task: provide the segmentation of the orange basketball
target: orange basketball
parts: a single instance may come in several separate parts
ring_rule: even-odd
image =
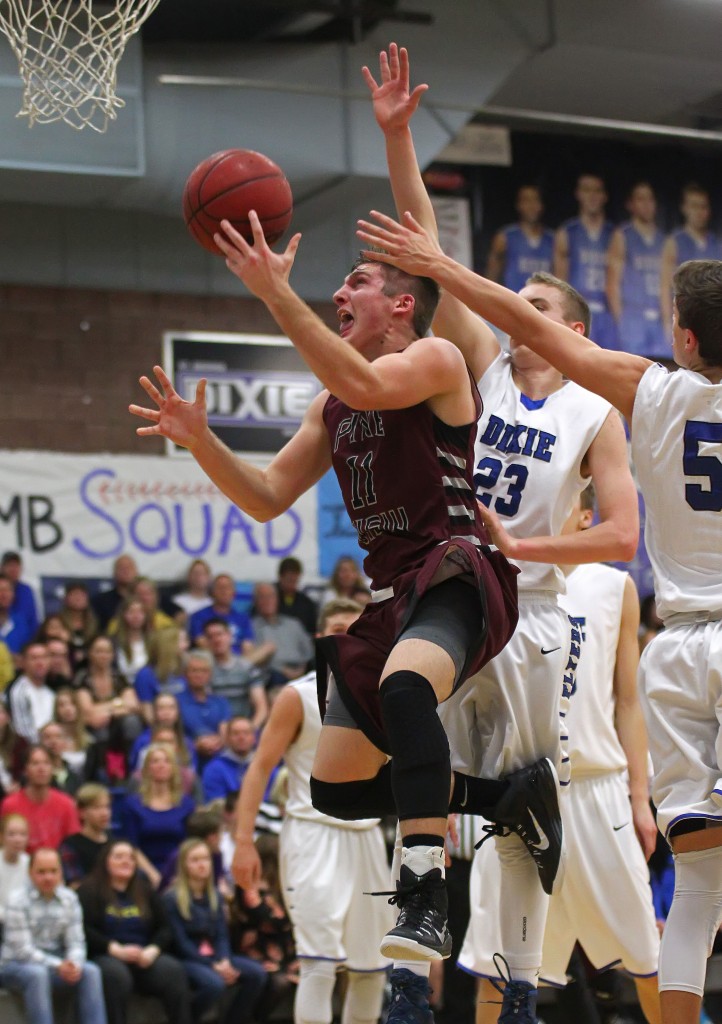
[[[220,220],[228,220],[249,241],[253,241],[248,212],[256,210],[267,241],[270,245],[281,237],[289,225],[293,210],[292,194],[288,181],[279,167],[269,158],[253,150],[229,149],[212,155],[197,166],[188,177],[183,194],[183,214],[190,232],[197,242],[210,252],[223,255],[214,242],[213,235],[220,231]]]

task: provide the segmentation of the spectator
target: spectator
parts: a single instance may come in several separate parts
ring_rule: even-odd
[[[80,830],[64,839],[59,848],[65,884],[75,888],[92,872],[100,852],[108,841],[111,818],[111,803],[110,794],[107,788],[96,783],[86,783],[76,793],[76,802],[81,824]]]
[[[208,762],[202,772],[202,783],[205,802],[220,799],[225,799],[230,793],[239,791],[246,771],[253,758],[256,745],[256,736],[252,724],[246,717],[234,716],[229,722],[227,728],[226,746]],[[271,778],[264,799],[268,800],[268,795],[275,779]]]
[[[212,618],[220,618],[228,623],[232,634],[232,646],[234,653],[250,656],[254,649],[254,637],[249,615],[234,609],[235,583],[231,576],[220,573],[213,581],[211,589],[212,604],[196,612],[190,617],[189,628],[191,643],[195,644],[201,636],[206,622]]]
[[[7,647],[17,662],[20,654],[25,645],[29,643],[33,636],[32,623],[19,613],[11,611],[14,602],[15,588],[13,582],[6,575],[0,575],[0,639]]]
[[[6,795],[19,789],[19,782],[28,747],[27,741],[17,735],[5,705],[0,701],[0,795]]]
[[[186,822],[194,807],[194,802],[188,795],[183,795],[179,768],[173,748],[162,744],[151,744],[142,768],[139,792],[128,797],[124,808],[123,835],[146,856],[152,865],[161,873],[169,856],[185,837]]]
[[[341,597],[355,599],[355,592],[358,587],[367,588],[367,583],[356,560],[350,556],[342,556],[336,561],[328,587],[319,603],[321,607],[332,601]]]
[[[215,618],[207,622],[203,631],[207,646],[213,658],[213,669],[211,683],[213,693],[226,698],[232,714],[251,718],[255,729],[260,729],[268,715],[268,706],[262,673],[244,656],[234,654],[232,650],[232,639],[230,627],[223,619]]]
[[[312,638],[316,636],[318,614],[319,610],[317,604],[299,588],[300,581],[303,571],[302,563],[296,557],[285,557],[279,564],[276,587],[279,599],[279,614],[297,619]]]
[[[28,852],[32,853],[41,847],[57,849],[65,837],[79,830],[80,824],[75,803],[68,795],[52,788],[52,762],[50,754],[41,745],[37,744],[29,748],[25,765],[25,784],[21,789],[5,797],[0,808],[0,817],[15,813],[20,814],[27,820],[29,829]]]
[[[12,893],[7,902],[3,942],[0,954],[0,979],[5,987],[22,993],[26,1014],[32,1024],[53,1024],[52,990],[60,988],[72,991],[76,997],[78,1019],[85,1024],[107,1024],[100,971],[95,964],[88,962],[80,903],[75,893],[61,884],[62,880],[60,859],[56,849],[39,848],[30,858],[29,879],[24,887]]]
[[[168,954],[172,941],[172,933],[159,898],[138,868],[136,852],[131,844],[124,840],[115,840],[108,844],[99,856],[92,874],[81,884],[78,893],[83,909],[89,954],[101,970],[109,1024],[127,1024],[130,995],[135,991],[154,996],[162,1002],[167,1019],[176,1024],[192,1024],[189,989],[185,973],[177,960]]]
[[[69,642],[59,637],[50,637],[45,640],[50,662],[50,666],[47,683],[50,688],[56,692],[62,687],[67,687],[71,685],[74,674],[71,661]]]
[[[82,721],[97,741],[109,744],[114,749],[129,751],[132,744],[142,730],[142,719],[135,691],[126,678],[113,665],[113,645],[107,637],[99,636],[91,643],[88,653],[88,665],[76,677],[75,682]]]
[[[181,792],[196,801],[202,798],[201,783],[196,770],[194,761],[188,757],[190,752],[184,737],[182,751],[180,746],[177,731],[170,725],[154,725],[151,730],[151,742],[140,752],[139,765],[133,772],[133,781],[136,786],[140,785],[142,778],[142,767],[150,747],[155,744],[162,744],[172,749],[180,774]],[[182,757],[185,752],[186,760]]]
[[[180,764],[185,767],[189,765],[195,769],[197,765],[197,761],[193,747],[189,745],[187,737],[184,731],[177,698],[170,693],[159,693],[152,702],[151,723],[136,739],[131,750],[129,761],[131,769],[135,771],[142,766],[148,747],[152,741],[153,733],[159,726],[173,731]]]
[[[0,691],[4,691],[16,676],[16,667],[14,657],[6,643],[0,640]]]
[[[159,596],[158,589],[155,583],[147,577],[138,576],[134,581],[131,588],[131,594],[140,600],[146,612],[151,631],[161,630],[175,625],[174,620],[159,608]],[[110,625],[108,632],[113,633]]]
[[[269,685],[274,686],[277,681],[281,685],[304,674],[313,656],[314,650],[313,642],[298,620],[280,615],[278,611],[278,592],[272,584],[258,582],[254,589],[254,605],[256,613],[252,621],[257,641],[264,646],[272,644],[276,651],[265,662],[266,667],[278,675],[269,679]]]
[[[93,597],[92,606],[98,620],[100,630],[105,631],[111,619],[115,616],[120,605],[128,597],[130,585],[138,577],[138,569],[135,561],[130,555],[122,554],[116,560],[113,567],[113,586],[109,589],[101,592]]]
[[[19,616],[29,624],[33,637],[39,628],[38,605],[32,587],[21,579],[23,566],[20,554],[14,551],[5,551],[0,562],[0,573],[10,579],[14,586],[14,600],[10,612]]]
[[[87,783],[76,793],[76,802],[81,822],[80,831],[69,836],[60,844],[59,850],[66,884],[76,889],[86,877],[92,874],[100,854],[112,838],[111,833],[112,801],[110,793],[106,786],[95,783]],[[140,852],[136,851],[137,864],[155,889],[161,876]]]
[[[210,594],[211,569],[208,563],[202,559],[196,558],[191,563],[187,572],[184,590],[172,596],[171,600],[177,619],[185,623],[194,613],[210,606],[213,600]]]
[[[130,683],[133,683],[137,674],[148,662],[152,631],[150,621],[144,605],[139,597],[131,596],[121,604],[117,617],[109,624],[109,632],[113,637],[118,668]]]
[[[28,880],[29,855],[26,851],[29,833],[26,819],[21,814],[11,814],[0,819],[0,939],[5,917],[5,910],[10,893],[16,889],[24,886]]]
[[[49,721],[40,731],[40,741],[51,757],[52,771],[52,787],[73,797],[82,784],[83,778],[65,759],[65,739],[62,727],[54,721]]]
[[[30,642],[24,650],[22,659],[23,669],[22,673],[10,688],[8,696],[9,708],[15,732],[32,744],[37,742],[40,728],[53,718],[55,695],[47,684],[50,664],[47,648],[44,643]]]
[[[223,815],[216,803],[205,807],[198,807],[189,817],[186,824],[187,837],[203,840],[211,852],[214,884],[221,892],[224,898],[230,900],[233,895],[233,887],[230,881],[230,874],[226,872],[221,846],[223,823]],[[158,888],[162,893],[175,881],[180,847],[172,853],[167,862]]]
[[[185,732],[192,740],[201,765],[222,748],[225,741],[225,727],[231,716],[230,706],[225,698],[211,693],[210,686],[213,668],[213,659],[207,651],[191,650],[187,656],[185,672],[188,690],[180,696],[178,701]]]
[[[182,963],[193,989],[193,1019],[200,1020],[206,1011],[218,1004],[228,988],[232,992],[219,1017],[219,1024],[248,1024],[254,1017],[254,1011],[266,984],[266,972],[257,962],[231,953],[228,931],[219,893],[214,884],[210,849],[200,838],[190,838],[181,845],[178,860],[178,873],[174,888],[164,896],[164,903],[173,933],[175,950]]]
[[[70,634],[70,644],[71,662],[76,670],[84,661],[90,644],[99,631],[98,621],[90,606],[89,594],[86,585],[79,581],[72,581],[67,584],[60,612],[60,618]]]
[[[167,628],[151,635],[148,645],[148,663],[137,673],[134,684],[144,719],[149,726],[152,722],[152,708],[154,700],[158,694],[171,694],[177,697],[188,689],[183,672],[182,658],[188,647],[188,638],[185,630]]]
[[[65,625],[61,615],[56,613],[48,615],[40,625],[35,639],[42,642],[47,642],[50,638],[55,638],[63,640],[70,646],[71,632]]]
[[[372,601],[372,594],[369,588],[361,584],[356,584],[352,593],[351,600],[364,607]]]
[[[280,889],[278,862],[278,837],[270,834],[260,834],[255,844],[261,861],[261,877],[257,887],[243,890],[237,887],[231,910],[231,944],[233,949],[261,963],[269,975],[268,1004],[264,1008],[268,1011],[297,985],[299,968],[295,947],[291,922],[285,910]]]
[[[73,769],[82,775],[86,764],[88,748],[93,741],[85,726],[80,706],[79,692],[69,687],[63,687],[56,692],[53,720],[61,727],[65,742],[64,755],[65,759]]]

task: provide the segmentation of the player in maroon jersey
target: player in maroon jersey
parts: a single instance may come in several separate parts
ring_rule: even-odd
[[[442,863],[451,780],[448,742],[436,713],[437,705],[506,643],[517,621],[515,572],[500,554],[490,551],[477,519],[471,479],[474,433],[481,402],[458,349],[442,338],[425,337],[439,293],[429,280],[393,272],[372,261],[358,262],[334,296],[341,328],[335,335],[293,291],[287,281],[300,237],[295,235],[284,253],[273,253],[266,245],[258,219],[252,214],[254,245],[249,245],[228,223],[216,240],[226,254],[228,267],[263,301],[326,389],[312,402],[295,437],[262,470],[237,458],[208,428],[203,380],[192,403],[181,399],[160,367],[153,368],[162,392],[145,376],[140,383],[158,408],[129,407],[153,425],[137,428],[142,436],[164,435],[187,449],[219,488],[244,511],[263,522],[280,514],[334,465],[348,511],[368,554],[364,569],[373,581],[374,599],[347,635],[321,649],[334,681],[314,768],[312,791],[318,809],[339,817],[365,817],[387,812],[391,792],[404,846],[396,901],[401,909],[398,923],[381,944],[386,955],[407,961],[437,959],[450,955]],[[560,843],[555,785],[524,769],[512,780],[489,780],[485,790],[463,787],[464,809],[491,812],[496,804],[520,817],[532,801],[536,817],[543,816],[551,842],[550,856],[559,859]],[[413,978],[404,999],[421,1007],[429,986],[414,991]]]

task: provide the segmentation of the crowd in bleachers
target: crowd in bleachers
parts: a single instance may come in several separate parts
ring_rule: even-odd
[[[93,594],[82,581],[67,581],[58,610],[41,619],[34,590],[23,580],[21,556],[8,551],[0,562],[0,814],[0,977],[23,992],[26,1014],[36,1024],[52,1023],[52,1005],[45,1005],[49,969],[77,991],[83,1017],[94,1024],[125,1024],[133,991],[160,998],[169,1020],[185,1024],[214,1007],[222,1020],[262,1021],[296,983],[297,967],[291,926],[281,899],[276,858],[283,789],[273,773],[258,822],[265,878],[255,891],[237,889],[231,876],[233,815],[237,794],[275,695],[312,666],[319,604],[300,588],[302,567],[296,558],[282,559],[276,581],[255,584],[251,608],[241,608],[232,576],[212,573],[205,561],[194,559],[181,585],[162,587],[140,574],[129,554],[116,559],[111,587]],[[355,560],[342,558],[323,596],[370,597]],[[66,978],[53,957],[70,935],[84,946],[87,969]],[[42,895],[54,877],[54,899]]]

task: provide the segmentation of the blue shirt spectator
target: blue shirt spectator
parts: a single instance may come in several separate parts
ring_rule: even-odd
[[[19,655],[26,644],[30,642],[34,634],[34,630],[31,622],[19,612],[11,610],[15,599],[15,587],[13,583],[8,577],[0,575],[0,638],[6,645],[12,654]]]
[[[31,631],[31,636],[35,636],[39,628],[38,607],[33,589],[20,579],[22,572],[22,560],[20,554],[14,551],[8,551],[3,554],[0,564],[0,573],[8,577],[14,585],[15,595],[10,611],[23,621],[27,622]]]
[[[187,693],[180,696],[179,705],[184,730],[193,741],[197,753],[202,763],[219,752],[225,742],[226,724],[232,716],[230,706],[227,700],[210,692],[210,685],[213,668],[213,659],[207,651],[195,650],[188,654],[186,668],[186,677],[189,688]]]
[[[227,728],[227,746],[209,761],[202,772],[202,782],[204,798],[206,803],[219,798],[225,799],[229,794],[240,791],[243,778],[254,755],[256,744],[256,738],[251,722],[245,717],[238,716],[231,719]],[[266,800],[275,780],[275,772],[268,784],[264,798]]]
[[[193,644],[203,632],[204,625],[212,618],[219,618],[228,623],[232,633],[233,651],[238,654],[249,654],[253,647],[254,634],[249,616],[234,607],[235,591],[235,583],[231,577],[226,574],[221,574],[215,577],[211,589],[212,604],[196,612],[189,618],[189,634]]]

